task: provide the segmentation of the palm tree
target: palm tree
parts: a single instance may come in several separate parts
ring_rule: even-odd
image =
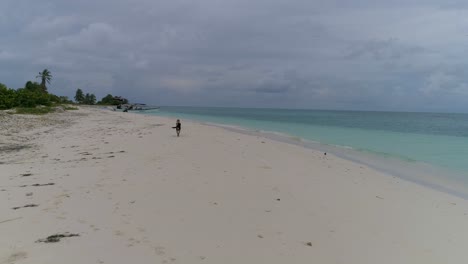
[[[47,69],[45,69],[41,72],[39,72],[39,75],[35,77],[37,78],[41,78],[41,84],[40,84],[42,88],[43,92],[47,93],[47,90],[46,83],[49,84],[52,78],[51,72]]]

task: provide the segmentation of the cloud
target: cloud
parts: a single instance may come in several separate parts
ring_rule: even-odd
[[[82,23],[78,17],[74,16],[53,16],[49,17],[37,17],[23,28],[23,33],[31,36],[38,37],[45,37],[58,36],[61,34],[66,33],[78,26]]]
[[[0,81],[12,87],[19,87],[43,68],[49,68],[55,76],[50,90],[72,96],[78,87],[95,94],[99,97],[109,93],[125,96],[141,102],[165,104],[213,105],[349,109],[400,110],[427,110],[428,105],[437,109],[450,108],[456,100],[467,100],[467,73],[468,11],[463,1],[408,0],[384,1],[356,0],[350,1],[302,0],[278,1],[265,0],[191,1],[185,0],[165,1],[155,0],[49,1],[42,3],[31,0],[6,0],[0,2],[0,29],[2,36],[0,47]],[[468,106],[455,108],[468,112]]]
[[[436,96],[446,95],[461,96],[468,96],[468,82],[462,78],[453,74],[449,74],[445,72],[437,71],[428,76],[424,86],[422,86],[420,90],[424,95],[429,96],[433,95]]]
[[[12,60],[16,57],[15,54],[14,54],[10,52],[4,51],[0,51],[0,60],[1,60],[5,61]]]
[[[168,89],[179,92],[186,93],[192,93],[198,91],[200,88],[200,81],[193,79],[173,77],[167,77],[160,80],[160,85],[166,89]]]
[[[351,46],[348,54],[344,56],[347,59],[353,60],[361,58],[367,58],[377,60],[394,60],[403,58],[407,56],[412,56],[425,52],[425,49],[419,46],[406,45],[399,43],[397,39],[391,38],[387,40],[372,40],[361,43],[362,44]]]
[[[52,49],[67,50],[73,52],[77,51],[80,52],[86,52],[93,53],[96,51],[102,52],[105,50],[111,50],[115,48],[113,45],[118,46],[122,44],[122,40],[119,36],[119,32],[114,28],[110,25],[105,23],[93,23],[80,30],[77,34],[74,34],[63,36],[50,43]]]

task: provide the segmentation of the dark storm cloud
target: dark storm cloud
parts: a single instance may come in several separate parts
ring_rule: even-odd
[[[169,105],[174,104],[319,108],[395,110],[445,110],[468,111],[468,105],[463,107],[463,101],[467,101],[466,47],[468,43],[468,5],[463,1],[408,0],[382,1],[358,0],[351,1],[299,0],[250,0],[224,1],[206,0],[194,1],[182,0],[166,1],[144,0],[59,1],[5,0],[0,2],[0,81],[11,87],[20,87],[44,68],[49,68],[55,77],[51,89],[55,93],[72,96],[77,87],[95,93],[99,97],[109,93],[125,96],[136,101]]]

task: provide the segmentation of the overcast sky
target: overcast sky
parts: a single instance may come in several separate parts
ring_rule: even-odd
[[[72,97],[77,88],[97,95],[98,99],[109,93],[126,97],[135,102],[163,105],[189,105],[333,109],[428,111],[457,111],[468,112],[468,1],[450,0],[283,0],[172,0],[168,1],[156,0],[0,0],[0,82],[11,88],[23,87],[26,81],[34,79],[38,72],[45,68],[50,70],[54,78],[49,89],[53,93]]]

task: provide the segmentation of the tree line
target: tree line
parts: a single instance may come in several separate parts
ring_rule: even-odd
[[[129,100],[119,97],[118,99],[114,96],[110,94],[108,94],[104,97],[98,102],[96,102],[96,96],[93,94],[88,93],[84,94],[84,93],[81,89],[77,89],[75,95],[74,99],[78,104],[95,105],[95,104],[102,105],[112,105],[127,104]]]
[[[73,104],[74,102],[70,100],[65,96],[58,96],[48,92],[47,86],[52,80],[52,74],[48,69],[44,69],[35,77],[40,79],[40,83],[31,81],[25,83],[24,87],[16,89],[12,89],[1,83],[0,84],[0,110],[15,108],[33,108],[39,106],[52,106],[58,104]],[[85,95],[82,90],[78,89],[74,98],[76,103],[92,105],[96,104],[107,105],[117,105],[123,103],[128,103],[128,100],[121,98],[117,98],[109,94],[104,97],[100,101],[96,103],[96,95],[87,93]]]

